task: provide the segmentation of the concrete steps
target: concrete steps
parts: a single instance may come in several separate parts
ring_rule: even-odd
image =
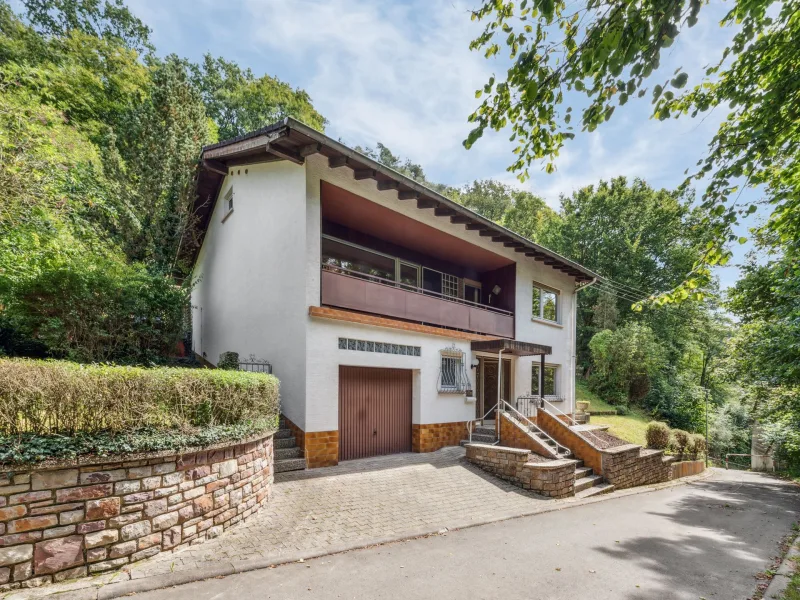
[[[614,490],[614,485],[607,483],[599,483],[601,484],[596,484],[589,488],[583,490],[579,492],[576,492],[575,497],[580,498],[585,498],[597,495],[608,493]]]
[[[274,464],[274,472],[277,473],[300,470],[306,469],[306,462],[303,456],[303,450],[296,445],[296,439],[292,431],[287,428],[285,420],[282,417],[279,421],[279,429],[275,434],[273,439],[275,463]]]
[[[276,460],[279,460],[295,458],[302,458],[302,450],[296,446],[291,447],[281,448],[276,448],[274,451]]]
[[[604,481],[601,475],[591,475],[582,477],[578,479],[576,474],[575,487],[575,492],[576,494],[600,484]]]

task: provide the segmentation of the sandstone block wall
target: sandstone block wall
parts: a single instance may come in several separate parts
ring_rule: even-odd
[[[466,448],[466,456],[469,461],[487,471],[522,488],[553,498],[574,497],[575,467],[576,460],[548,460],[532,454],[528,450],[499,446],[480,444],[468,444]]]
[[[37,585],[111,570],[156,554],[217,536],[225,529],[251,516],[269,499],[273,478],[273,443],[271,434],[252,441],[178,455],[161,453],[136,456],[136,460],[74,461],[47,468],[0,467],[0,590]]]
[[[671,459],[665,458],[662,451],[658,450],[642,449],[641,446],[631,444],[608,449],[602,452],[603,468],[603,475],[606,481],[620,489],[669,481],[672,474]]]

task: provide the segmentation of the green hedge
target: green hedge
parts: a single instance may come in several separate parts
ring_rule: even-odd
[[[266,420],[276,425],[279,412],[279,382],[274,376],[257,373],[203,369],[157,368],[150,369],[107,365],[81,365],[65,361],[0,360],[0,436],[39,435],[71,435],[98,432],[112,433],[151,429],[158,431],[169,430],[191,432],[199,427],[228,426]]]

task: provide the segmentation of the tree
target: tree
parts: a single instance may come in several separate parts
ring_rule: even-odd
[[[799,252],[800,234],[800,79],[795,75],[800,56],[800,13],[796,1],[779,3],[774,0],[736,1],[720,26],[739,26],[731,45],[723,50],[694,88],[681,92],[688,82],[688,74],[679,69],[669,77],[659,74],[661,52],[672,45],[684,29],[695,25],[702,16],[703,3],[696,0],[679,0],[663,6],[648,1],[591,3],[576,8],[564,0],[524,0],[517,5],[501,0],[487,0],[471,17],[487,22],[483,33],[471,43],[471,49],[484,50],[487,58],[499,53],[504,44],[513,62],[504,79],[492,76],[476,96],[485,98],[469,120],[476,124],[464,143],[469,149],[487,128],[502,130],[509,126],[517,147],[511,169],[525,178],[532,162],[544,159],[548,173],[555,169],[553,161],[567,141],[574,138],[573,109],[579,107],[582,131],[591,132],[610,119],[618,107],[650,93],[654,117],[661,120],[686,115],[697,117],[719,107],[731,112],[709,145],[707,156],[685,183],[709,177],[702,203],[709,222],[703,252],[673,292],[657,297],[658,304],[703,296],[700,287],[710,279],[710,266],[727,262],[729,254],[724,245],[735,238],[730,228],[742,214],[756,211],[756,205],[736,207],[740,186],[765,186],[773,211],[768,227],[793,245],[792,253]]]
[[[135,259],[150,262],[157,271],[173,274],[186,274],[192,265],[179,265],[179,259],[195,241],[188,237],[193,221],[191,210],[194,198],[194,175],[201,148],[210,141],[210,132],[201,96],[191,82],[188,63],[173,55],[157,65],[153,72],[149,97],[132,112],[125,127],[124,140],[121,151],[132,174],[133,204],[142,221],[140,235],[126,244],[128,254]]]
[[[250,69],[243,69],[233,62],[206,54],[201,65],[192,65],[192,77],[194,85],[199,89],[208,114],[217,123],[220,139],[229,139],[274,123],[287,116],[293,117],[320,131],[324,131],[327,120],[314,109],[310,97],[303,89],[294,89],[288,84],[268,75],[256,78]]]
[[[149,38],[151,31],[142,21],[133,15],[121,0],[23,0],[28,19],[37,31],[47,36],[66,37],[77,31],[96,38],[112,38],[121,42],[128,48],[139,52],[152,49]]]

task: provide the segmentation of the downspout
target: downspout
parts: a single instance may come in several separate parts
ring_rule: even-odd
[[[581,287],[576,288],[574,296],[574,301],[571,309],[574,334],[572,341],[573,346],[572,351],[572,375],[570,383],[571,399],[572,406],[570,412],[574,414],[576,403],[576,389],[577,367],[577,315],[578,293],[583,290],[591,286],[597,282],[597,278],[593,278],[589,283]]]
[[[504,350],[500,348],[498,355],[498,383],[497,400],[498,398],[496,413],[496,435],[499,446],[500,440],[500,422],[502,402],[501,394],[502,388],[503,371],[502,356]]]

